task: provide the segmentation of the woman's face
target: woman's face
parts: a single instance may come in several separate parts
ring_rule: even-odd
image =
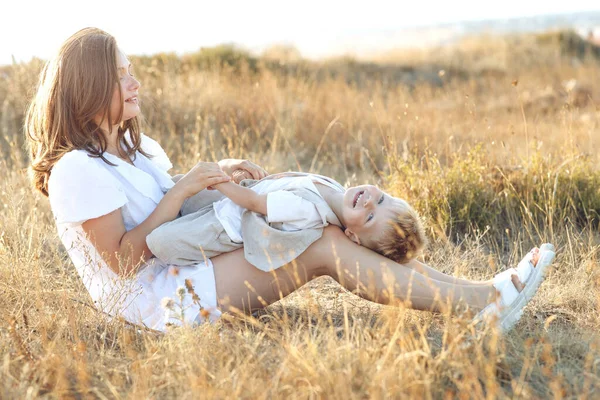
[[[139,115],[140,111],[138,95],[138,90],[140,86],[140,82],[136,80],[132,73],[132,67],[130,62],[122,51],[117,50],[117,63],[119,82],[121,89],[122,99],[120,96],[118,88],[115,88],[111,102],[110,111],[111,117],[115,118],[123,111],[121,120],[113,122],[113,125],[117,125],[124,121],[126,121]]]

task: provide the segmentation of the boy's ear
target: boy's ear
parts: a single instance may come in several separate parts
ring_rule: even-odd
[[[359,237],[352,231],[350,229],[346,228],[344,232],[348,238],[358,245],[361,245]]]

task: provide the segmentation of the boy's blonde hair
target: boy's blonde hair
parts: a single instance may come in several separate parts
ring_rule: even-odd
[[[372,249],[384,256],[398,263],[405,263],[415,258],[427,244],[427,240],[424,227],[420,217],[416,211],[404,200],[392,197],[394,217],[389,222],[388,227],[373,244]]]

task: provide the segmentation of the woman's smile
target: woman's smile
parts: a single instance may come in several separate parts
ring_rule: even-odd
[[[137,94],[125,100],[126,103],[138,104],[138,98]]]

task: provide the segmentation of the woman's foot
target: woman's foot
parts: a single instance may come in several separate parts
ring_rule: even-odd
[[[510,273],[511,282],[519,294],[525,287],[527,283],[527,279],[531,276],[531,273],[534,269],[539,259],[539,249],[536,247],[531,250],[521,261],[516,269],[512,268],[498,275],[493,279],[486,281],[494,288],[494,301],[501,307],[501,294],[493,285],[499,275]],[[487,299],[481,306],[482,309],[489,304]],[[525,273],[521,272],[525,269]]]
[[[530,277],[538,262],[540,257],[539,249],[536,247],[529,252],[519,264],[516,269],[517,272],[512,274],[511,278],[514,285],[518,292],[522,291],[527,283],[527,281]]]
[[[543,244],[540,249],[534,249],[523,258],[517,269],[513,268],[505,271],[495,276],[493,280],[493,285],[496,290],[496,300],[492,303],[488,305],[476,315],[474,321],[478,323],[487,318],[496,318],[499,329],[503,332],[509,331],[520,318],[524,307],[531,299],[537,291],[546,274],[548,267],[552,262],[555,256],[554,247],[550,244]]]

